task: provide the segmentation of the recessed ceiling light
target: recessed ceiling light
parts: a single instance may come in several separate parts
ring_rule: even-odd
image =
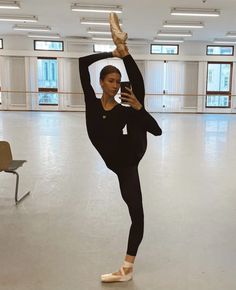
[[[180,43],[184,42],[184,39],[166,39],[158,38],[154,38],[153,42],[154,41],[156,43]]]
[[[17,1],[0,1],[0,9],[20,9],[20,3]]]
[[[172,28],[170,27],[183,28],[203,28],[204,26],[205,25],[201,22],[178,22],[170,21],[166,21],[163,23],[163,27],[168,27]]]
[[[164,36],[179,37],[191,37],[192,35],[193,34],[189,31],[160,31],[156,34],[159,36]]]
[[[81,24],[90,25],[100,25],[109,26],[110,24],[108,20],[106,19],[94,19],[82,18],[80,22]],[[119,24],[122,25],[122,23]]]
[[[50,31],[51,29],[51,27],[47,26],[32,26],[20,25],[17,25],[13,26],[14,31],[15,30],[22,31]]]
[[[225,35],[228,37],[230,37],[235,38],[236,36],[236,32],[229,32]]]
[[[90,39],[95,40],[108,41],[112,41],[112,38],[104,37],[93,37]]]
[[[216,17],[220,15],[220,11],[216,9],[209,9],[191,8],[172,8],[171,11],[171,15],[189,16],[195,16],[212,17]]]
[[[236,44],[236,40],[221,39],[214,39],[213,43],[214,41],[214,43],[223,44]]]
[[[0,15],[0,21],[13,22],[37,22],[38,20],[39,19],[35,16],[30,16],[14,15]]]
[[[118,13],[122,13],[122,8],[121,6],[103,5],[91,4],[87,4],[74,3],[71,7],[72,11],[87,12],[92,12],[105,13],[109,13],[113,12]]]
[[[111,32],[109,31],[103,31],[105,30],[101,31],[103,30],[88,29],[87,32],[90,34],[100,34],[107,35],[111,35]]]
[[[26,36],[33,38],[42,38],[57,39],[62,37],[58,34],[47,34],[49,35],[41,34],[34,34],[36,33],[32,34],[30,33]]]

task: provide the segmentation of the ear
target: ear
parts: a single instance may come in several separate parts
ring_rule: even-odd
[[[103,89],[103,80],[100,79],[100,85]]]

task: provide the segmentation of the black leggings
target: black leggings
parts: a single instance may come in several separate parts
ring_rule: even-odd
[[[130,228],[127,251],[127,255],[136,256],[138,248],[141,242],[143,237],[144,227],[144,217],[142,201],[142,196],[139,178],[138,169],[136,165],[131,167],[121,168],[116,170],[115,172],[118,176],[121,193],[122,197],[126,203],[128,207],[132,223]]]

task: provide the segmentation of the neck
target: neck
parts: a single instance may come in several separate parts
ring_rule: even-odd
[[[103,103],[105,104],[109,103],[113,103],[115,101],[114,98],[115,97],[106,96],[108,95],[103,94],[101,100],[102,98]]]

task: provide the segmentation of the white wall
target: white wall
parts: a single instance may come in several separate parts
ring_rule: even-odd
[[[0,36],[4,42],[4,49],[0,50],[0,84],[3,90],[9,91],[12,90],[29,91],[25,94],[7,93],[2,93],[2,105],[0,105],[0,109],[49,110],[84,110],[84,103],[83,94],[79,77],[78,62],[78,57],[88,54],[93,53],[93,45],[86,40],[64,39],[64,52],[48,52],[34,51],[33,46],[33,39],[22,36]],[[236,97],[232,98],[232,109],[205,109],[205,97],[196,95],[204,95],[206,91],[207,61],[233,61],[236,65],[236,57],[206,56],[206,46],[210,43],[186,42],[180,45],[179,55],[175,56],[159,55],[150,55],[150,44],[133,43],[129,43],[129,50],[137,62],[144,78],[147,96],[146,99],[147,110],[154,112],[224,112],[230,113],[236,112]],[[39,107],[38,101],[37,90],[37,56],[58,57],[59,79],[59,92],[67,92],[60,96],[60,102],[58,107]],[[121,71],[125,81],[127,77],[124,66],[121,60],[115,59],[107,59],[96,63],[91,66],[91,75],[92,83],[99,98],[101,95],[101,90],[99,84],[99,73],[101,68],[107,64],[115,64]],[[180,96],[171,96],[161,95],[163,92],[164,60],[167,63],[166,70],[167,79],[165,80],[167,93],[176,94]],[[233,74],[232,94],[236,94],[236,82]],[[190,94],[193,96],[182,96],[181,94]]]

